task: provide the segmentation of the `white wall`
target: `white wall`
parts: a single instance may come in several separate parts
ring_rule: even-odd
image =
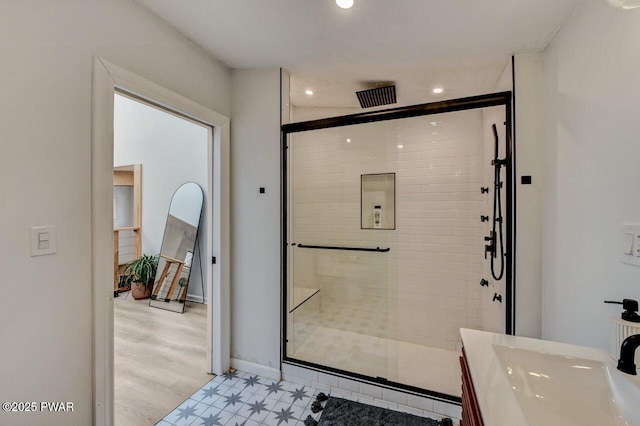
[[[640,268],[619,262],[619,241],[620,223],[627,221],[640,221],[640,198],[638,194],[640,147],[640,121],[638,117],[638,101],[640,97],[640,56],[637,43],[640,24],[640,11],[622,11],[612,8],[604,1],[587,1],[580,3],[546,52],[544,65],[545,125],[543,204],[543,242],[542,333],[544,338],[604,348],[608,346],[609,319],[620,312],[620,306],[602,304],[605,299],[640,298]]]
[[[542,200],[544,176],[543,167],[544,115],[544,80],[543,57],[541,53],[521,54],[515,56],[515,97],[516,128],[515,151],[516,169],[515,186],[517,191],[516,204],[516,323],[515,327],[517,335],[537,338],[541,338],[542,256]],[[532,175],[532,185],[521,185],[521,176]]]
[[[516,247],[515,294],[516,325],[515,330],[516,335],[540,338],[541,334],[542,239],[542,187],[544,178],[543,169],[544,112],[543,85],[544,74],[542,53],[515,54],[515,103],[516,123],[515,156],[516,174],[514,184],[516,191]],[[504,330],[504,310],[496,312],[490,299],[483,298],[485,330]],[[511,62],[509,60],[496,86],[494,91],[512,91],[514,87]],[[485,131],[490,131],[490,124],[497,123],[499,129],[503,129],[504,109],[487,112],[485,116]],[[506,294],[504,279],[497,283],[491,277],[489,262],[486,262],[484,272],[491,285],[488,293],[496,292],[503,295],[503,301]],[[485,160],[488,165],[493,157],[493,136],[489,134]],[[520,177],[524,175],[532,176],[532,185],[522,185]],[[491,184],[493,180],[493,169],[486,169],[489,173],[486,183]],[[503,150],[505,135],[500,135],[500,146]],[[491,213],[492,195],[489,203],[487,213]],[[490,184],[490,195],[494,194]],[[506,195],[503,191],[503,204]],[[505,156],[502,150],[500,156]]]
[[[231,153],[232,169],[231,176],[232,266],[231,289],[232,306],[231,335],[231,358],[279,370],[280,366],[280,260],[280,243],[281,237],[280,212],[280,70],[276,68],[266,69],[234,70],[232,77],[232,119],[231,124],[232,144]],[[259,194],[259,187],[265,187],[266,193]]]
[[[114,222],[114,228],[133,227],[133,186],[118,186],[113,186]],[[121,265],[135,260],[134,252],[135,240],[133,231],[120,231],[118,236],[119,240],[118,249],[118,263]]]
[[[62,2],[39,1],[3,2],[0,17],[0,44],[2,95],[0,102],[0,182],[17,182],[3,187],[0,208],[0,265],[4,273],[0,293],[0,339],[3,343],[0,367],[0,401],[74,401],[75,412],[50,415],[38,413],[27,415],[0,412],[0,424],[25,425],[40,423],[51,425],[87,425],[92,423],[91,252],[91,86],[93,55],[98,55],[221,113],[228,115],[230,110],[229,70],[130,0],[70,0]],[[58,225],[58,252],[54,256],[29,257],[28,227],[43,224]]]
[[[114,203],[114,228],[123,227],[129,227],[133,226],[133,186],[122,186],[118,185],[113,187]]]
[[[203,191],[202,218],[206,217],[206,196],[208,189],[208,167],[207,160],[208,128],[126,97],[116,94],[114,105],[114,166],[142,164],[142,253],[149,255],[154,255],[160,252],[169,207],[174,193],[183,183],[192,182],[199,184]],[[200,259],[206,256],[207,239],[209,234],[204,218],[200,222],[199,237],[199,251],[194,253],[194,261],[189,281],[188,294],[191,300],[202,301],[202,284]],[[193,206],[196,215],[201,213]]]

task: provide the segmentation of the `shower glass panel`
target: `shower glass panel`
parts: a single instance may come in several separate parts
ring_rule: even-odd
[[[386,374],[388,354],[386,345],[388,322],[388,266],[389,260],[388,233],[382,230],[370,231],[368,235],[361,232],[361,166],[353,167],[360,160],[350,155],[344,156],[338,140],[346,141],[341,132],[353,133],[353,129],[331,129],[324,131],[295,134],[290,137],[290,191],[289,210],[291,243],[289,249],[289,309],[290,315],[287,352],[290,356],[310,362],[369,376],[375,372],[379,375]],[[394,159],[385,152],[376,154],[375,149],[369,152],[377,157],[376,171],[385,170],[392,167]],[[370,167],[374,166],[373,158],[369,158]]]
[[[494,187],[491,162],[494,146],[491,125],[496,122],[501,142],[501,158],[506,156],[505,105],[297,132],[287,134],[287,237],[286,290],[287,298],[285,359],[407,387],[420,389],[455,400],[460,397],[459,328],[505,332],[505,305],[491,300],[495,293],[504,294],[506,278],[487,287],[478,285],[489,269],[484,257],[485,237],[491,226],[480,218],[490,213]],[[394,176],[394,197],[379,195],[380,202],[363,202],[362,176]],[[363,218],[374,218],[376,213],[394,212],[394,226],[363,226]],[[482,193],[480,187],[491,187],[491,194]]]

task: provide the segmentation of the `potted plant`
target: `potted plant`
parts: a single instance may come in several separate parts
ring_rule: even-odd
[[[154,280],[158,264],[158,255],[152,256],[143,254],[140,258],[135,260],[126,267],[123,273],[131,283],[131,294],[135,300],[149,298],[151,294]]]

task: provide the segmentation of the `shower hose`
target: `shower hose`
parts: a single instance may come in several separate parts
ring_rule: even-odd
[[[495,154],[494,165],[495,169],[494,176],[494,186],[493,219],[494,254],[491,258],[491,271],[493,278],[497,281],[501,280],[504,274],[505,261],[504,256],[503,223],[501,195],[502,184],[500,174],[502,163],[498,158],[499,140],[496,123],[491,126],[494,134],[495,146]],[[498,251],[498,243],[500,248],[500,264],[499,273],[496,273],[496,259]],[[498,229],[496,234],[496,226]]]

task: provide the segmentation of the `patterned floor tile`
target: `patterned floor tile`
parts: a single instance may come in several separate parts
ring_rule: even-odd
[[[283,381],[277,381],[237,371],[233,371],[225,375],[214,378],[159,422],[156,426],[259,426],[303,426],[305,419],[310,416],[317,421],[323,412],[314,413],[311,410],[311,404],[315,399],[319,391],[311,387]]]
[[[192,424],[196,426],[222,426],[226,424],[235,414],[220,410],[214,407],[211,407],[203,413],[198,420],[194,421]]]
[[[269,425],[278,425],[276,426],[285,425],[295,425],[299,420],[294,411],[290,408],[281,408],[274,411],[267,416],[263,423]]]
[[[221,397],[228,388],[217,383],[210,382],[202,388],[191,397],[191,399],[210,405],[212,405],[215,401]]]
[[[309,388],[305,386],[294,386],[289,389],[288,393],[283,396],[282,400],[290,402],[294,405],[302,408],[306,408],[309,404],[314,396],[314,392]]]
[[[238,412],[238,414],[245,416],[253,420],[258,421],[262,420],[270,413],[277,402],[276,400],[269,400],[263,396],[253,396]]]
[[[158,425],[231,426],[253,426],[258,425],[293,426],[303,421],[310,412],[309,406],[317,391],[310,387],[282,381],[276,381],[262,377],[237,371],[232,371],[225,375],[215,377],[192,396],[164,418]]]
[[[210,407],[192,399],[188,399],[163,419],[171,424],[178,426],[188,426]]]

